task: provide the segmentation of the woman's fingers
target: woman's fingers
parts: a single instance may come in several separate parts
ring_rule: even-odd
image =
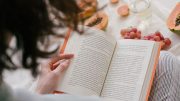
[[[64,61],[65,59],[71,59],[74,55],[73,54],[61,54],[59,55],[60,60],[57,61],[55,60],[55,61],[53,61],[50,65],[51,66],[51,70],[54,70],[61,62]],[[56,61],[56,62],[55,61]],[[55,62],[55,63],[54,62]]]
[[[70,63],[70,60],[68,59],[63,61],[58,65],[60,66],[56,66],[58,67],[52,71],[56,73],[59,74],[65,70],[66,70]]]
[[[73,58],[74,55],[72,54],[60,54],[59,56],[53,57],[53,58],[49,60],[49,65],[52,66],[54,65],[52,64],[54,64],[60,60],[65,59],[69,59]]]
[[[73,58],[74,54],[60,54],[60,58],[63,59],[69,59]]]
[[[52,67],[55,68],[58,66],[59,66],[60,63],[64,61],[65,61],[65,59],[61,59],[63,60],[60,60],[55,63],[54,63]]]
[[[58,65],[62,62],[66,60],[65,59],[61,59],[63,60],[60,60],[53,64],[52,69],[53,70],[58,66],[60,66]]]

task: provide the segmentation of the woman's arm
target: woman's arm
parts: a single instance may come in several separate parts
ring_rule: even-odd
[[[72,54],[62,54],[64,55],[60,55],[51,59],[50,59],[41,65],[42,66],[41,71],[39,77],[38,83],[36,88],[36,92],[38,93],[33,93],[26,90],[20,89],[12,90],[5,84],[4,83],[0,85],[0,101],[99,101],[101,100],[97,97],[90,97],[76,96],[64,94],[55,95],[53,94],[49,94],[52,93],[54,91],[58,84],[59,80],[59,78],[64,70],[69,66],[70,60],[73,56]],[[54,71],[50,69],[53,67],[55,67]]]

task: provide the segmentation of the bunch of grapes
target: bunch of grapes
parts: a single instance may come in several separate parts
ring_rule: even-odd
[[[164,38],[164,36],[160,33],[162,32],[157,31],[156,32],[149,35],[143,37],[144,40],[150,40],[160,42],[162,42],[162,48],[169,47],[171,44],[171,40],[168,38]]]
[[[149,40],[153,41],[162,42],[162,48],[169,47],[171,44],[171,40],[168,38],[164,38],[164,36],[160,33],[162,32],[156,31],[156,32],[146,36],[142,37],[141,35],[141,31],[134,27],[132,27],[128,28],[122,29],[120,33],[123,38],[126,39],[136,39]]]
[[[136,28],[132,27],[130,28],[126,28],[121,30],[121,34],[124,38],[125,39],[141,39],[141,31]]]

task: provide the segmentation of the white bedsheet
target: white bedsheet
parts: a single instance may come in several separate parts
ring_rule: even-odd
[[[180,2],[180,0],[152,0],[152,5],[151,3],[152,11],[152,21],[145,30],[143,34],[145,34],[153,32],[158,30],[162,32],[163,33],[165,37],[170,37],[172,41],[172,45],[170,51],[174,54],[180,58],[180,36],[179,36],[175,34],[170,31],[169,30],[166,25],[166,20],[169,14],[174,7],[177,2]],[[117,13],[117,8],[121,3],[120,1],[119,4],[115,5],[109,4],[109,2],[111,0],[99,0],[100,3],[98,4],[101,6],[105,4],[108,4],[108,6],[103,10],[108,13],[109,17],[109,23],[106,31],[114,35],[117,40],[118,40],[121,38],[119,33],[121,28],[132,26],[137,26],[137,22],[136,19],[137,19],[136,15],[131,12],[130,16],[126,18],[120,18]],[[14,88],[28,88],[31,86],[33,79],[29,71],[23,69],[19,69],[19,70],[13,72],[7,71],[5,71],[4,75],[4,79],[8,84]]]

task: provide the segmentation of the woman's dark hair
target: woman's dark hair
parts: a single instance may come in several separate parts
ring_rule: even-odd
[[[27,69],[31,69],[33,76],[37,76],[37,64],[38,66],[37,59],[39,57],[45,57],[49,56],[52,52],[48,53],[46,52],[40,51],[37,45],[38,40],[43,40],[46,36],[52,34],[56,35],[55,34],[52,30],[52,28],[57,27],[70,27],[76,30],[77,30],[77,26],[79,22],[78,15],[80,11],[77,5],[76,4],[75,0],[21,0],[0,0],[0,76],[2,79],[2,74],[4,69],[16,69],[16,66],[11,59],[11,55],[9,55],[7,50],[10,49],[9,45],[7,42],[9,38],[9,36],[15,36],[16,40],[16,47],[15,51],[13,48],[14,53],[17,50],[22,50],[22,67]],[[54,24],[52,20],[55,19],[59,21],[59,23]],[[50,15],[52,15],[55,17],[52,19],[50,19]]]

